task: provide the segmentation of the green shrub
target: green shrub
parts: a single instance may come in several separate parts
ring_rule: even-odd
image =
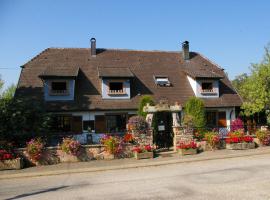
[[[205,112],[204,104],[202,100],[198,98],[194,97],[191,97],[186,103],[184,107],[185,116],[184,119],[188,117],[191,118],[192,124],[195,127],[203,127],[206,125]]]
[[[139,103],[138,111],[138,115],[141,116],[146,117],[147,113],[146,113],[143,111],[144,105],[145,107],[148,102],[152,107],[154,105],[154,101],[152,97],[148,95],[144,95],[146,96],[142,96]]]

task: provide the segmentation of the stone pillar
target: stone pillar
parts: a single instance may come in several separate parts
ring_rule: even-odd
[[[178,142],[181,141],[188,141],[186,142],[193,140],[193,129],[192,129],[185,127],[177,126],[173,126],[174,140],[173,139],[174,147],[174,151],[178,150],[176,148]]]
[[[151,128],[153,117],[153,113],[148,113],[146,117],[146,121],[148,124],[149,128]]]

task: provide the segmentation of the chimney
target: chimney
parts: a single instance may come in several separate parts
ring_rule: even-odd
[[[96,57],[96,39],[95,38],[91,38],[90,42],[91,40],[91,55],[92,57]]]
[[[189,60],[190,59],[189,52],[189,42],[188,41],[184,41],[182,44],[182,52],[184,60]]]

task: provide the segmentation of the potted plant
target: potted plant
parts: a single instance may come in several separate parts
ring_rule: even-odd
[[[0,170],[9,169],[22,169],[23,167],[23,161],[20,157],[16,157],[16,155],[15,154],[8,151],[4,149],[0,149]]]
[[[151,145],[146,145],[142,146],[136,146],[133,148],[134,156],[137,160],[142,159],[153,158],[153,147],[152,149]]]
[[[68,137],[64,138],[60,146],[60,151],[58,151],[59,159],[60,157],[61,162],[74,162],[79,161],[78,156],[80,155],[81,145],[79,142],[72,138]]]
[[[213,131],[212,131],[205,133],[204,138],[204,139],[206,142],[205,147],[202,148],[205,150],[212,150],[212,151],[218,148],[219,147],[220,139],[220,138],[217,132]]]
[[[197,154],[197,145],[194,140],[190,140],[192,141],[179,141],[177,145],[177,149],[180,154],[180,155],[184,156],[185,155],[192,155]]]
[[[123,140],[125,143],[129,143],[133,144],[134,142],[134,138],[132,134],[133,133],[126,133],[123,138]]]
[[[44,149],[44,144],[41,139],[42,138],[38,138],[34,139],[31,139],[28,143],[27,141],[26,152],[27,153],[31,161],[35,163],[35,164],[39,164],[40,159],[41,161],[42,155],[42,154],[45,148]]]
[[[101,138],[100,142],[105,148],[105,153],[106,151],[107,155],[105,155],[107,159],[114,159],[115,157],[115,155],[119,154],[122,150],[122,142],[120,138],[116,136],[106,135],[105,135]]]
[[[270,132],[266,130],[257,130],[256,132],[256,136],[259,141],[259,144],[263,146],[268,146],[270,143]]]
[[[241,150],[255,148],[255,143],[253,142],[253,138],[250,136],[244,135],[244,134],[243,130],[237,130],[233,132],[231,132],[229,133],[226,139],[226,149],[237,150]]]

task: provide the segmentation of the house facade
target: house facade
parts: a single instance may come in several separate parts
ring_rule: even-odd
[[[195,96],[200,98],[205,102],[207,121],[208,125],[213,127],[220,126],[225,127],[230,126],[231,120],[235,119],[238,110],[242,103],[241,99],[232,86],[223,69],[197,52],[189,52],[189,42],[182,43],[182,51],[151,51],[129,50],[96,48],[96,40],[91,38],[91,48],[49,48],[45,50],[24,65],[23,64],[15,96],[31,101],[38,101],[43,103],[47,111],[55,114],[55,132],[79,133],[90,130],[96,133],[111,133],[124,132],[126,128],[126,123],[129,117],[136,114],[139,101],[143,95],[151,95],[156,103],[165,100],[168,104],[173,105],[177,102],[183,107],[186,101],[191,97]]]

